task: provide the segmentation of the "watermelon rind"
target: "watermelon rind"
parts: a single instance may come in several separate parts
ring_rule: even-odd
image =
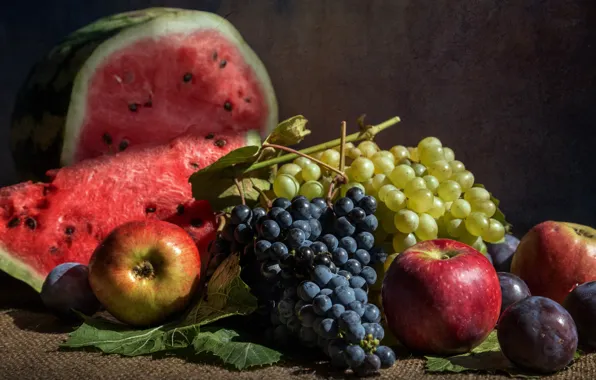
[[[97,69],[101,65],[114,53],[142,39],[149,37],[158,37],[170,34],[189,32],[194,32],[204,29],[216,30],[221,34],[234,43],[249,66],[254,72],[262,86],[269,111],[267,120],[264,127],[260,132],[263,139],[276,127],[278,121],[277,102],[271,81],[263,63],[246,42],[235,27],[225,19],[213,13],[193,10],[172,13],[165,13],[145,23],[126,29],[99,45],[87,60],[76,77],[74,83],[64,131],[64,138],[61,159],[61,165],[66,166],[74,163],[74,157],[81,130],[80,129],[86,114],[88,86]]]
[[[22,281],[32,287],[35,291],[40,292],[44,281],[45,281],[45,277],[34,270],[33,268],[19,260],[15,260],[14,256],[4,249],[4,247],[0,246],[0,268],[11,276]]]

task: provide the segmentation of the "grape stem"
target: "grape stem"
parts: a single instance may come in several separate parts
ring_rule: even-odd
[[[274,144],[263,144],[263,148],[271,147],[272,148],[284,151],[301,156],[307,158],[312,161],[325,168],[338,174],[338,176],[341,176],[347,179],[344,173],[341,171],[325,163],[306,154],[288,147],[280,145]]]
[[[241,198],[242,205],[246,205],[243,188],[242,187],[240,181],[236,178],[234,178],[234,182],[239,192],[239,194]]]
[[[288,162],[298,157],[300,153],[307,155],[333,148],[341,144],[341,139],[336,139],[331,141],[304,149],[299,151],[295,151],[296,153],[287,154],[264,161],[256,163],[247,168],[244,172],[245,173],[269,167],[278,164]],[[388,128],[400,122],[400,118],[396,116],[370,128],[363,132],[354,133],[346,136],[345,143],[372,139],[375,135]]]

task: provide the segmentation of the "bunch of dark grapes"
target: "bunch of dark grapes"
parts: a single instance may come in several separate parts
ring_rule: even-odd
[[[258,317],[270,341],[279,346],[289,346],[297,340],[307,347],[319,347],[329,358],[333,366],[340,369],[352,369],[355,373],[363,375],[390,367],[396,362],[395,354],[389,347],[379,345],[384,336],[380,310],[373,304],[368,302],[368,288],[379,279],[372,265],[386,260],[386,253],[375,247],[373,233],[378,226],[375,214],[377,203],[374,197],[366,196],[360,188],[354,186],[331,206],[322,198],[315,198],[310,201],[302,195],[291,199],[275,198],[269,211],[259,207],[252,209],[244,205],[237,206],[232,210],[229,222],[221,233],[221,238],[212,245],[216,257],[225,256],[224,249],[229,246],[233,252],[242,252],[242,277],[259,300]]]

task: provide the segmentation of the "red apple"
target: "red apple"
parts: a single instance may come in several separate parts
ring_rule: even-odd
[[[561,304],[576,285],[596,280],[596,230],[590,227],[573,223],[553,221],[545,221],[533,227],[521,240],[513,256],[511,267],[511,272],[524,280],[533,295],[547,297]]]
[[[495,327],[499,316],[501,304],[501,293],[499,280],[495,270],[485,255],[463,243],[448,239],[436,239],[421,242],[407,249],[395,258],[385,275],[382,287],[382,297],[383,307],[389,329],[401,343],[413,351],[418,352],[444,355],[464,353],[479,345]]]
[[[125,323],[136,326],[150,326],[164,321],[169,317],[187,307],[199,283],[201,267],[200,255],[194,241],[184,229],[172,223],[155,220],[127,222],[114,229],[96,249],[91,257],[89,265],[89,282],[94,293],[106,310],[119,320]]]

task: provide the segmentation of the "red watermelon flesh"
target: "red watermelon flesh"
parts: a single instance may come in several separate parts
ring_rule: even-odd
[[[244,145],[232,136],[217,134],[209,138],[187,135],[174,139],[169,144],[138,147],[113,155],[89,159],[69,167],[65,167],[48,173],[51,177],[50,183],[39,183],[27,182],[0,189],[0,269],[25,282],[39,291],[46,276],[56,265],[65,262],[78,262],[86,264],[97,245],[113,228],[127,221],[151,218],[166,220],[184,227],[196,241],[204,263],[208,262],[207,244],[215,237],[215,219],[210,205],[205,201],[193,201],[188,177],[200,167],[207,166],[229,151]],[[230,141],[224,146],[214,144],[217,140]]]
[[[264,136],[274,128],[277,122],[277,106],[269,78],[261,62],[232,27],[217,16],[198,12],[185,12],[179,15],[167,14],[156,18],[148,23],[124,31],[100,45],[88,59],[75,79],[65,128],[62,164],[66,165],[86,159],[144,144],[165,142],[183,134],[194,134],[204,137],[219,133],[238,134],[237,140],[251,141],[247,134]]]

